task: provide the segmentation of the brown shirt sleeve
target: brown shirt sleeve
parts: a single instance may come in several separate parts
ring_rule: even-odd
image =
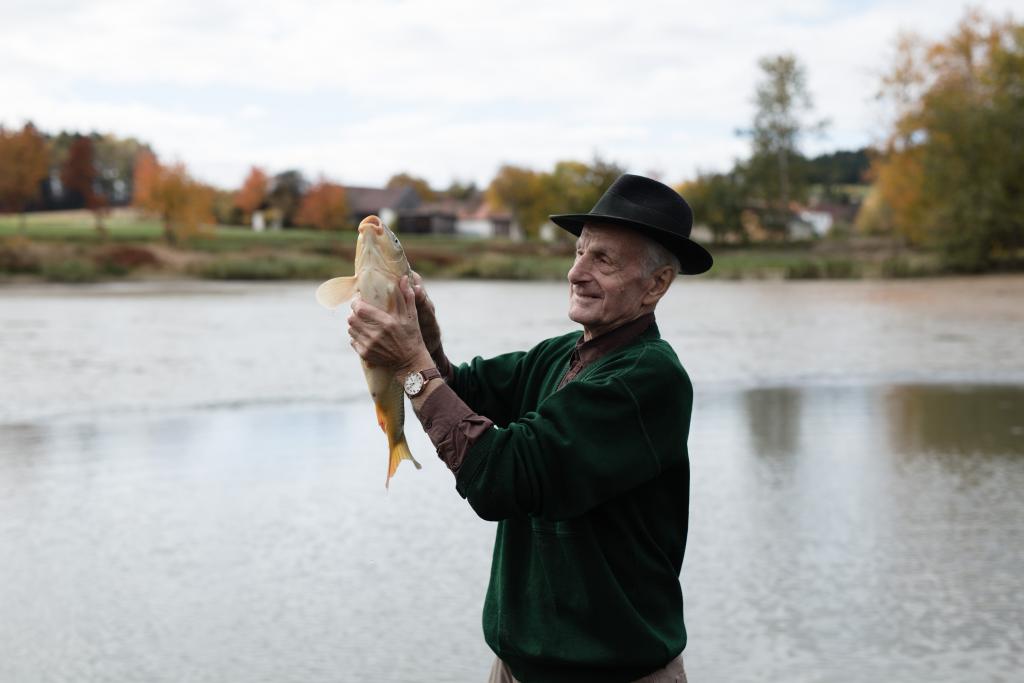
[[[449,383],[454,378],[454,370],[452,365],[443,350],[443,348],[439,348],[436,354],[432,356],[441,377],[445,383]]]
[[[469,449],[475,441],[493,426],[493,421],[472,411],[450,386],[444,384],[433,391],[425,400],[417,414],[424,429],[437,450],[438,455],[453,473],[457,473]],[[442,369],[442,377],[446,379],[450,377],[451,367],[449,362],[446,373]]]

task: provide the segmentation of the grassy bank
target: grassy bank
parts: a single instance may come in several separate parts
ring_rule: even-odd
[[[160,223],[124,209],[108,216],[106,238],[95,231],[91,214],[82,211],[29,214],[22,230],[18,216],[0,216],[0,280],[84,282],[114,279],[195,278],[233,280],[321,279],[352,273],[355,233],[287,230],[256,233],[244,227],[221,226],[172,246],[164,243]],[[839,279],[940,275],[939,261],[933,254],[895,250],[885,242],[825,240],[813,243],[746,247],[712,247],[716,263],[707,277],[725,279]],[[572,261],[572,243],[517,242],[459,237],[400,235],[413,267],[424,276],[442,278],[520,279],[563,279]]]

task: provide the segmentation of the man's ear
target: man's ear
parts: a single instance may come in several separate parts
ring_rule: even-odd
[[[650,276],[651,284],[643,298],[643,303],[646,305],[657,303],[666,292],[674,280],[676,275],[674,267],[667,265],[658,269]]]

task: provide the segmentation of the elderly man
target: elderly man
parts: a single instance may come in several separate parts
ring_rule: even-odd
[[[680,653],[687,642],[679,577],[687,535],[689,482],[687,442],[693,387],[673,350],[659,335],[653,312],[679,272],[696,275],[709,269],[713,260],[705,249],[689,239],[692,211],[675,191],[651,179],[626,174],[617,179],[588,214],[551,216],[556,224],[578,236],[575,262],[569,271],[569,317],[584,329],[541,342],[531,349],[453,367],[445,355],[433,307],[420,282],[401,282],[402,298],[392,315],[357,299],[349,319],[353,347],[366,361],[396,366],[416,414],[456,480],[456,489],[482,518],[498,522],[489,586],[483,612],[484,639],[496,654],[491,681],[567,682],[685,681]]]

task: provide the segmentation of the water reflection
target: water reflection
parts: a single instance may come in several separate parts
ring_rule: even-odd
[[[801,420],[800,410],[803,393],[800,389],[792,387],[758,388],[748,390],[743,393],[744,407],[748,422],[752,449],[755,453],[766,456],[783,456],[795,453],[798,449]]]
[[[898,453],[981,454],[1024,454],[1024,388],[1015,386],[935,385],[894,386],[885,395],[890,439],[893,450]]]

